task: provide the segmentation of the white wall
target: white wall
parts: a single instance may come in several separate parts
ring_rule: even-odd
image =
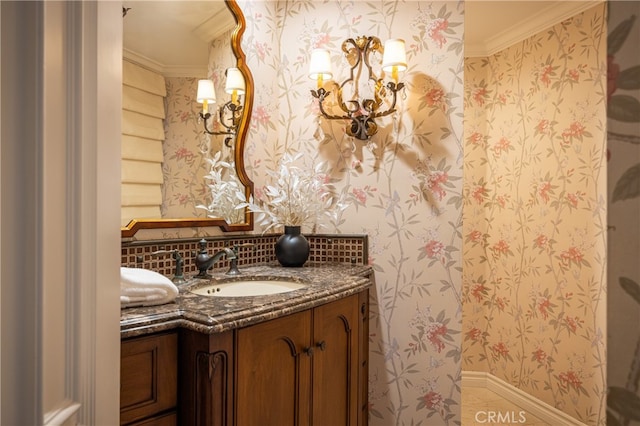
[[[120,244],[119,213],[119,174],[120,92],[121,66],[122,21],[120,3],[114,2],[1,2],[2,101],[0,123],[2,138],[0,167],[2,215],[0,219],[0,298],[1,304],[0,342],[2,347],[0,424],[117,424],[119,420],[119,295],[118,273]]]

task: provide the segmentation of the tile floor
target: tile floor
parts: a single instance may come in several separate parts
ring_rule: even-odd
[[[513,426],[517,425],[538,426],[551,426],[529,413],[528,413],[520,407],[506,400],[497,394],[487,389],[474,387],[464,387],[462,394],[462,426]]]

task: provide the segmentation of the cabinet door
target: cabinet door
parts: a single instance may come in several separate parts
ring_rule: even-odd
[[[313,425],[317,426],[330,425],[334,426],[347,425],[356,426],[359,412],[358,402],[359,346],[358,342],[359,332],[359,301],[357,294],[313,309],[313,342],[315,351],[312,361],[313,382],[312,401]]]
[[[175,408],[177,403],[177,333],[169,333],[125,340],[121,345],[121,390],[120,394],[121,416],[121,424],[126,424],[146,418]]]
[[[310,367],[312,350],[308,347],[311,340],[311,311],[305,311],[237,330],[236,351],[236,394],[235,417],[237,426],[272,426],[309,425],[310,385]]]

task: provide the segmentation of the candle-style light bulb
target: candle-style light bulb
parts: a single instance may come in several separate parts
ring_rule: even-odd
[[[386,72],[390,72],[391,76],[395,83],[397,83],[399,79],[398,75],[400,71],[404,71],[407,67],[405,47],[405,42],[401,39],[390,39],[385,42],[382,66],[382,69]]]
[[[318,89],[321,88],[324,84],[325,79],[330,80],[333,76],[331,67],[330,52],[325,49],[315,49],[312,51],[309,69],[309,77],[316,80]]]
[[[231,95],[231,100],[233,104],[238,104],[238,99],[239,95],[244,94],[246,89],[243,75],[238,68],[230,68],[226,70],[226,75],[225,92]]]
[[[216,101],[214,86],[213,81],[207,79],[203,79],[198,81],[197,97],[197,102],[203,104],[202,110],[203,115],[206,115],[208,112],[208,106],[209,102],[213,103],[217,102]]]

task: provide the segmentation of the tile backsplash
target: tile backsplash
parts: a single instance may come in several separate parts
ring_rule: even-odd
[[[121,246],[121,266],[134,267],[149,269],[170,277],[175,273],[175,261],[171,252],[177,249],[184,260],[184,273],[187,277],[198,272],[195,263],[195,257],[199,250],[199,238],[192,239],[181,239],[146,241],[131,241],[123,242]],[[336,235],[318,234],[316,235],[305,235],[310,244],[310,255],[306,265],[328,262],[366,264],[368,257],[367,235]],[[274,246],[280,234],[270,235],[246,235],[211,237],[207,237],[207,253],[212,254],[225,247],[239,246],[238,266],[262,264],[277,264],[274,250]],[[229,265],[229,261],[223,258],[213,266],[213,270],[225,270]],[[252,244],[252,247],[241,247],[245,244]]]

